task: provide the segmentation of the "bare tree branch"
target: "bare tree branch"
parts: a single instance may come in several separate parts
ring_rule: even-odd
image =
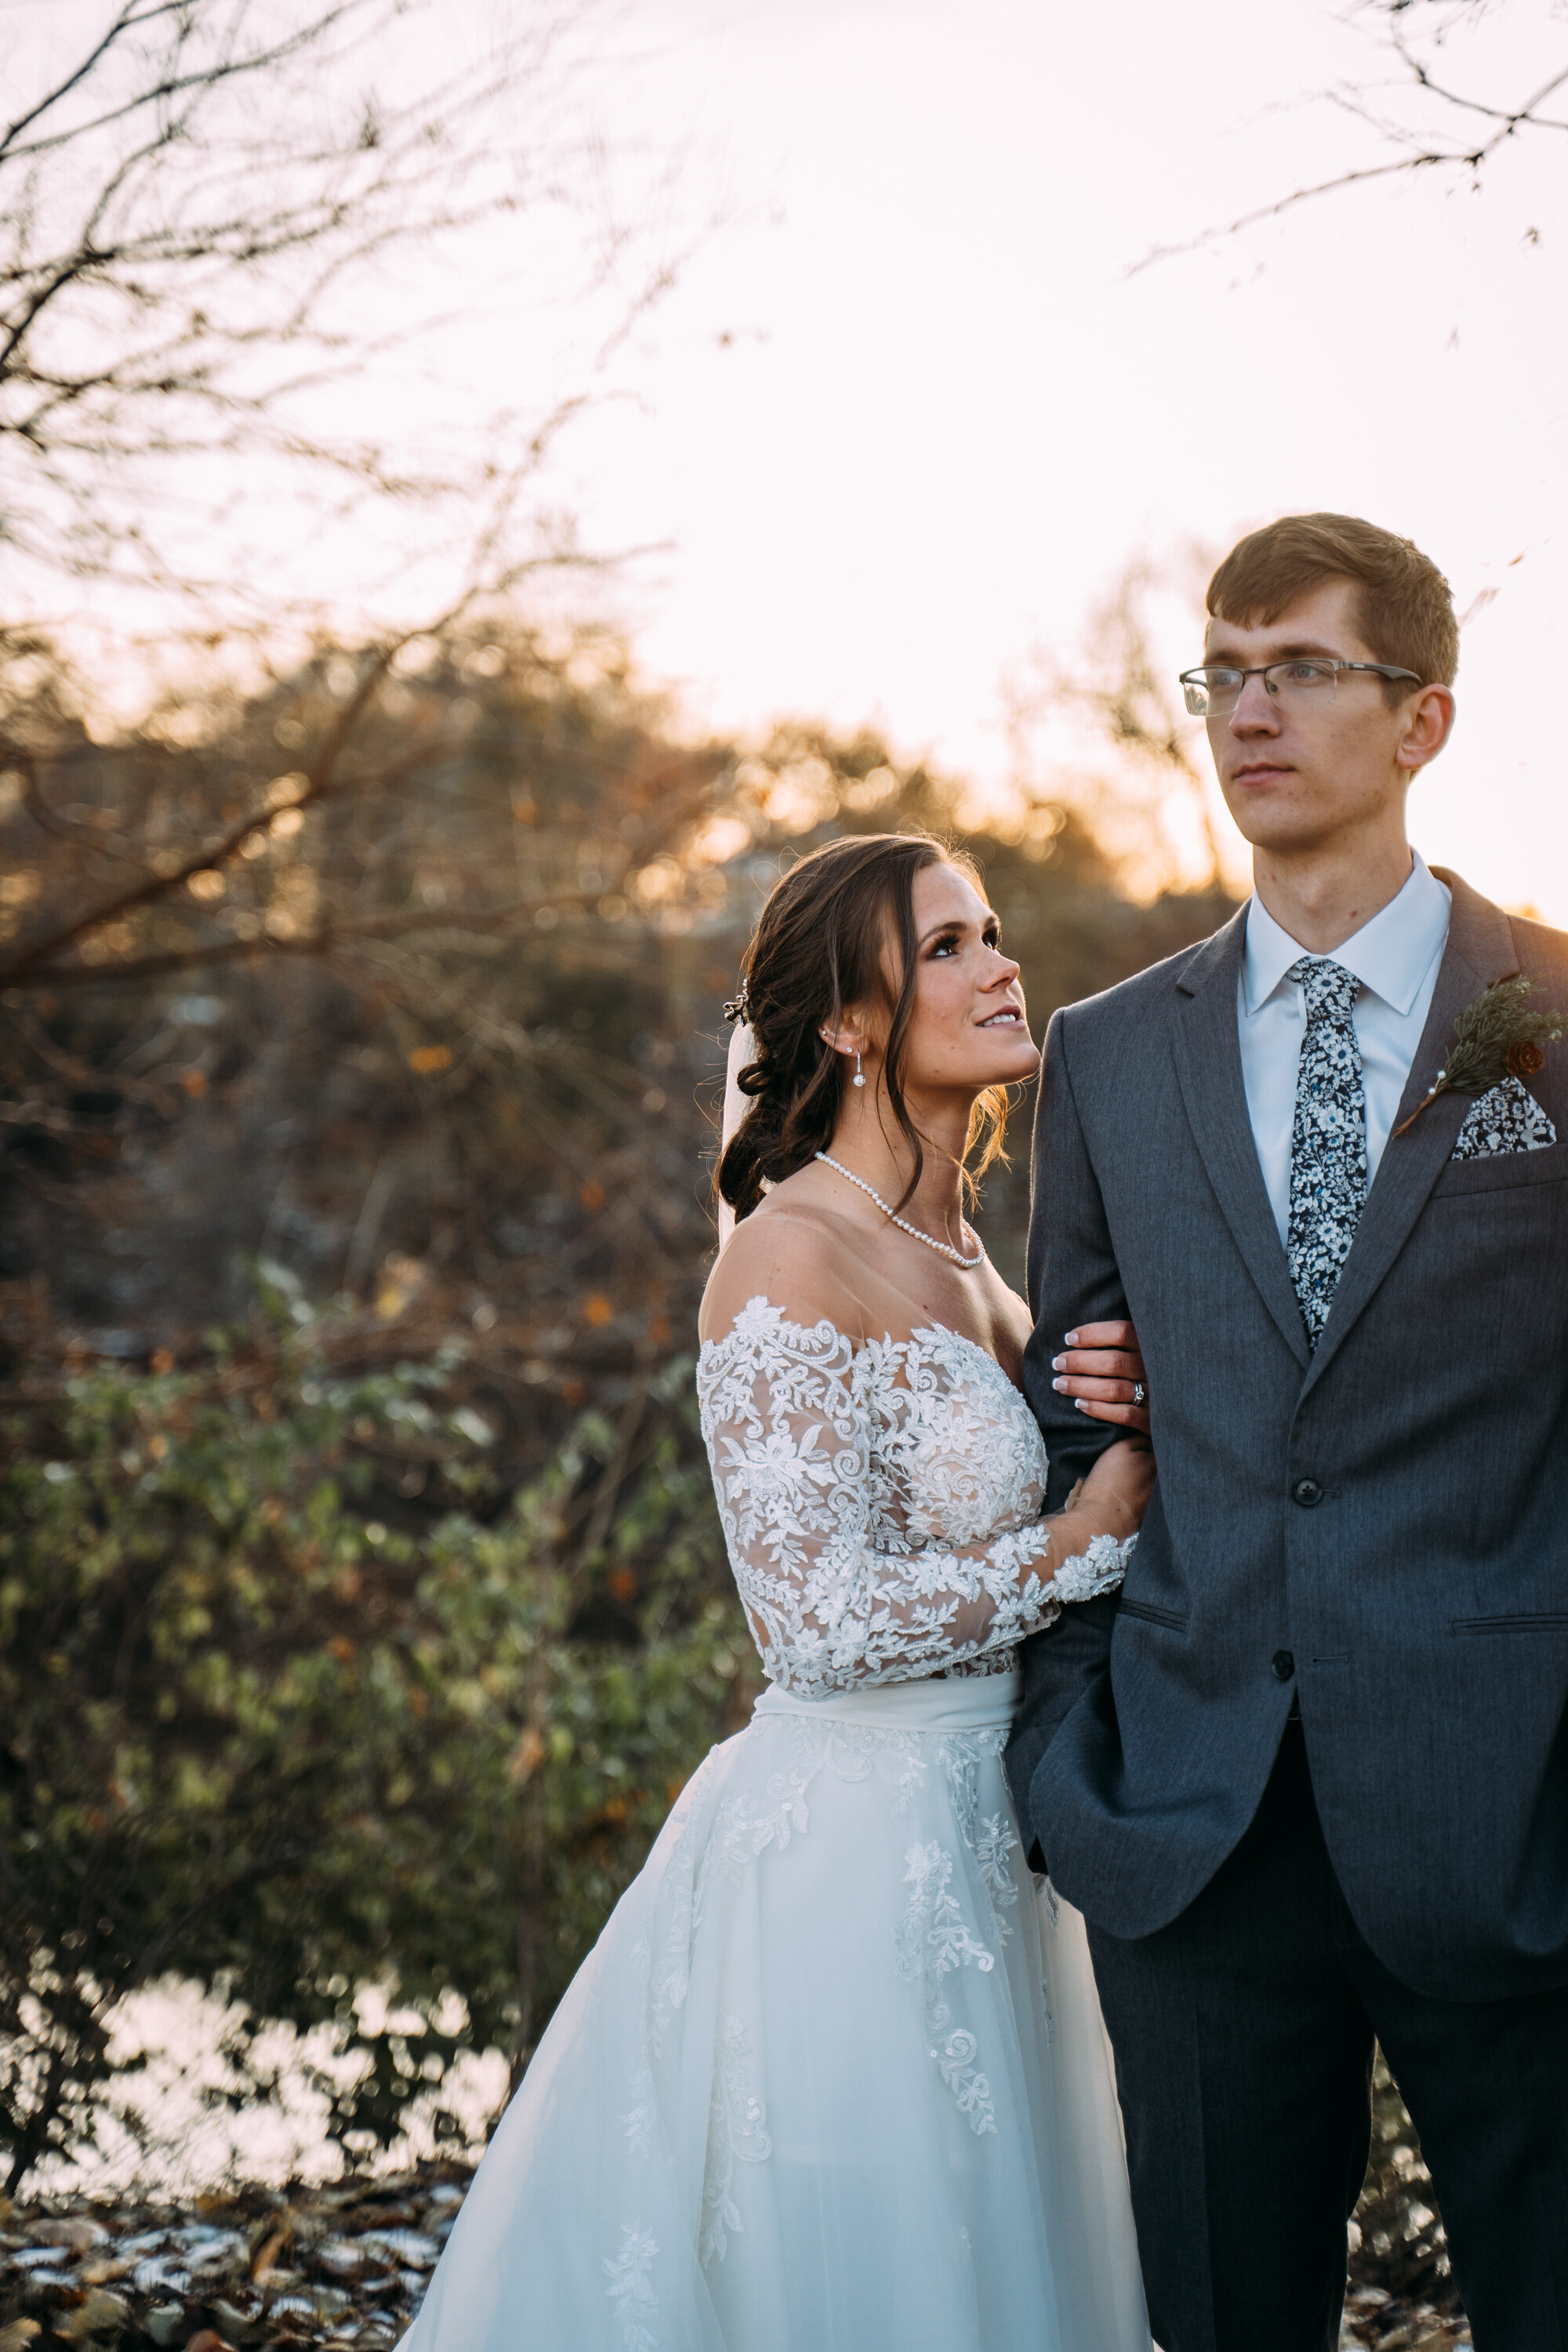
[[[1154,247],[1124,272],[1129,279],[1161,263],[1205,249],[1321,197],[1361,184],[1410,173],[1426,167],[1459,160],[1444,152],[1429,152],[1374,166],[1356,169],[1289,194],[1223,224],[1212,225],[1183,243]]]
[[[70,945],[101,928],[186,886],[196,873],[217,869],[236,856],[253,835],[267,827],[279,811],[270,807],[249,814],[219,841],[196,852],[167,872],[147,873],[140,882],[35,942],[8,966],[0,969],[0,981],[10,982],[32,976]],[[288,805],[301,812],[326,797],[333,790],[338,761],[350,733],[407,636],[401,637],[374,651],[353,697],[338,712],[308,773],[305,790]],[[21,771],[28,811],[43,822],[36,760],[26,749],[0,737],[0,759]]]
[[[1410,56],[1400,43],[1400,51],[1420,86],[1458,110],[1477,112],[1501,124],[1502,128],[1486,146],[1466,160],[1479,162],[1505,139],[1524,125],[1568,131],[1568,122],[1540,116],[1536,110],[1568,81],[1568,68],[1553,76],[1520,109],[1508,111],[1468,97],[1436,82],[1424,65]]]
[[[499,600],[514,591],[523,578],[555,564],[593,569],[592,560],[559,553],[507,562],[503,559],[507,526],[517,493],[528,477],[556,420],[552,419],[507,479],[476,531],[467,585],[439,615],[364,650],[355,688],[335,711],[304,774],[304,786],[285,806],[301,815],[344,790],[366,795],[390,787],[451,745],[438,731],[416,739],[395,759],[342,781],[339,772],[342,761],[401,651],[416,640],[450,636],[481,599]],[[57,967],[56,958],[90,935],[181,890],[201,873],[222,870],[282,813],[279,803],[253,809],[220,836],[168,866],[142,871],[136,882],[31,942],[0,970],[0,986],[46,975],[64,979],[68,969]],[[0,734],[0,763],[20,773],[25,806],[44,830],[67,837],[42,793],[37,754],[26,745]],[[142,975],[210,959],[207,951],[190,949],[122,967]],[[83,973],[106,974],[103,963],[82,966]],[[576,402],[563,404],[556,417],[570,414]],[[308,951],[319,951],[326,934]],[[216,942],[214,952],[233,943]]]
[[[172,472],[182,459],[264,458],[302,488],[311,472],[335,477],[343,502],[460,500],[482,484],[486,461],[395,454],[369,433],[320,425],[319,394],[440,322],[409,314],[392,331],[363,331],[352,306],[387,258],[524,210],[581,214],[585,283],[614,299],[621,323],[598,338],[600,368],[680,265],[657,255],[637,283],[619,284],[623,257],[645,239],[640,219],[601,234],[595,142],[578,86],[594,62],[584,38],[605,0],[517,0],[504,52],[458,57],[434,89],[410,69],[412,26],[436,16],[431,0],[292,0],[253,31],[254,0],[118,0],[77,63],[49,78],[0,133],[0,538],[36,562],[186,593],[245,596],[245,570],[214,551],[201,583],[163,541],[192,477]],[[516,446],[532,429],[518,413],[491,420],[485,446]],[[17,83],[53,44],[42,34],[12,62]],[[247,492],[228,466],[226,504],[242,509]]]
[[[144,10],[124,5],[100,42],[58,86],[0,134],[0,162],[38,156],[68,142],[93,135],[134,113],[161,106],[171,98],[209,88],[213,78],[210,67],[184,74],[166,73],[116,106],[79,124],[27,145],[19,144],[23,133],[95,73],[111,48],[128,35],[163,18],[174,18],[178,26],[176,55],[189,44],[196,26],[188,0],[159,0],[159,4]],[[225,58],[226,70],[234,75],[267,72],[302,49],[314,46],[350,15],[363,12],[368,0],[345,0],[287,38],[240,57],[230,55]]]
[[[160,954],[63,966],[38,972],[28,960],[0,971],[0,982],[12,985],[22,980],[50,990],[74,985],[154,978],[186,970],[265,957],[320,957],[353,941],[397,940],[422,932],[455,930],[452,912],[407,908],[356,921],[334,923],[304,937],[287,938],[267,934],[249,940],[214,940]],[[489,934],[521,920],[533,920],[543,907],[561,912],[581,912],[585,903],[583,892],[512,901],[480,912],[463,911],[462,935]]]
[[[123,5],[100,39],[58,85],[47,92],[0,135],[0,159],[13,152],[22,134],[91,75],[110,50],[127,32],[156,18],[176,13],[179,0],[159,0],[159,5],[139,14],[132,5]]]
[[[1479,142],[1423,139],[1386,114],[1374,113],[1362,91],[1342,88],[1317,93],[1318,100],[1368,124],[1381,137],[1405,151],[1388,161],[1352,167],[1204,229],[1180,243],[1154,247],[1124,272],[1129,279],[1157,265],[1211,247],[1319,199],[1374,183],[1435,171],[1461,171],[1476,176],[1506,143],[1526,130],[1568,133],[1568,121],[1545,115],[1538,110],[1568,84],[1568,66],[1553,73],[1520,105],[1509,108],[1486,102],[1437,79],[1429,66],[1415,54],[1403,28],[1388,32],[1385,45],[1402,68],[1405,88],[1436,100],[1458,114],[1475,114],[1498,127]],[[1396,17],[1405,13],[1409,0],[1379,0],[1380,12]]]

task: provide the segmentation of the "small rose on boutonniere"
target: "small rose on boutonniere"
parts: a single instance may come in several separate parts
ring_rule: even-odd
[[[1510,1076],[1521,1081],[1538,1073],[1545,1062],[1543,1045],[1562,1038],[1568,1019],[1554,1010],[1532,1010],[1528,1003],[1534,984],[1526,977],[1519,976],[1494,983],[1461,1010],[1445,1064],[1413,1114],[1393,1131],[1394,1139],[1405,1134],[1435,1098],[1448,1091],[1480,1097]]]

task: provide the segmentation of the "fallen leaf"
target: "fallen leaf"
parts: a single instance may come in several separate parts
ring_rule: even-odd
[[[264,2281],[277,2262],[279,2255],[289,2241],[292,2233],[289,2225],[282,2225],[274,2230],[257,2253],[251,2270],[251,2277],[256,2284]]]
[[[105,2242],[109,2234],[102,2226],[83,2218],[73,2216],[48,2220],[34,2225],[28,2233],[35,2243],[81,2252]]]
[[[92,2289],[80,2305],[64,2314],[57,2314],[53,2322],[55,2332],[72,2343],[112,2333],[122,2333],[130,2323],[131,2314],[128,2305],[120,2297],[99,2289]]]

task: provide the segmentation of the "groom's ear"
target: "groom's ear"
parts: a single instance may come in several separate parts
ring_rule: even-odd
[[[1456,698],[1448,686],[1433,682],[1414,696],[1408,723],[1395,752],[1396,764],[1414,774],[1437,756],[1445,747],[1452,732],[1456,715]]]

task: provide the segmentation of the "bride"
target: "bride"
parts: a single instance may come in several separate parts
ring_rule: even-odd
[[[1041,1518],[1047,1458],[1016,1381],[1030,1319],[963,1218],[967,1155],[996,1156],[1010,1085],[1037,1071],[1017,975],[971,866],[924,835],[842,839],[801,860],[772,892],[746,960],[743,1116],[722,1153],[717,1185],[737,1221],[706,1288],[697,1376],[705,1436],[733,1571],[768,1681],[750,1724],[700,1767],[556,2013],[482,2164],[404,2352],[1150,2352],[1114,2094],[1081,1921],[1026,1868],[999,1760],[1017,1689],[1016,1645],[1069,1605],[1118,1583],[1152,1482],[1152,1458],[1137,1439],[1111,1445],[1059,1516]],[[1088,1328],[1062,1383],[1095,1416],[1142,1428],[1127,1326]]]

